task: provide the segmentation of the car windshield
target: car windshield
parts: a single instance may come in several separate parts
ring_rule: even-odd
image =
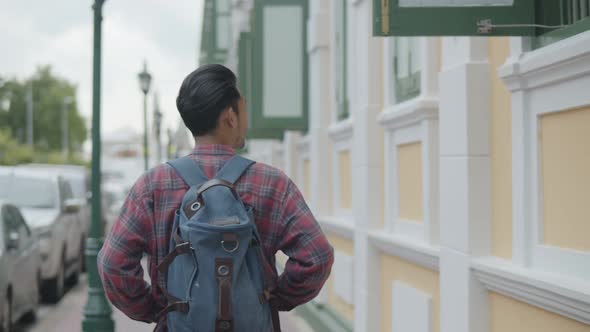
[[[77,176],[66,176],[66,178],[69,182],[71,186],[73,196],[76,198],[85,198],[87,193],[86,186],[86,184],[83,177]]]
[[[55,194],[54,186],[51,181],[42,179],[30,178],[19,176],[0,176],[0,198],[6,201],[22,207],[37,208],[55,208],[57,205],[56,192]]]

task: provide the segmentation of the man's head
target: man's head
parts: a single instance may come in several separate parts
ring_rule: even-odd
[[[209,141],[213,141],[220,144],[230,145],[235,148],[242,148],[245,143],[245,137],[248,125],[245,107],[245,100],[240,94],[236,85],[236,77],[232,71],[219,64],[203,65],[191,73],[185,78],[182,84],[176,101],[177,107],[185,124],[196,139],[207,137]]]

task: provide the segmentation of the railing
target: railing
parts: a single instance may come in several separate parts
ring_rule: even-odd
[[[585,18],[590,16],[590,0],[559,0],[560,10],[560,19],[562,25],[569,25],[581,20]]]

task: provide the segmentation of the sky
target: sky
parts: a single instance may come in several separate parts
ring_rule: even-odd
[[[196,68],[200,43],[203,0],[107,0],[103,6],[102,69],[102,117],[101,128],[103,134],[129,128],[133,129],[139,133],[143,132],[143,96],[136,76],[142,70],[144,59],[153,78],[151,92],[158,91],[160,108],[164,115],[163,129],[169,127],[176,128],[180,119],[175,106],[175,99],[181,83],[185,76]],[[92,111],[92,75],[93,25],[92,0],[6,0],[0,2],[0,76],[22,78],[29,77],[39,65],[51,65],[54,73],[78,85],[77,93],[78,107],[83,116],[90,120]],[[153,117],[153,93],[148,100],[148,118],[151,124]]]

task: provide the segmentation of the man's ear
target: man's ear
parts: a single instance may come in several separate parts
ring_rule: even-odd
[[[238,125],[237,121],[237,117],[231,106],[229,106],[223,111],[222,116],[222,120],[226,123],[229,128],[235,129]]]

